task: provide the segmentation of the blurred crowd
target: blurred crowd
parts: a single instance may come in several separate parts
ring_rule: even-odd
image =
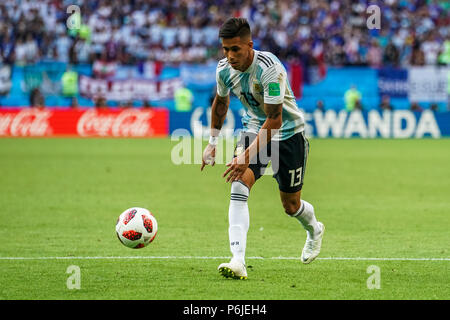
[[[450,29],[449,0],[385,0],[381,1],[365,0],[271,0],[173,0],[169,1],[151,0],[2,0],[0,4],[0,61],[22,65],[45,59],[74,63],[93,63],[98,60],[129,64],[149,60],[171,63],[188,62],[203,62],[211,59],[215,60],[222,55],[218,38],[218,28],[229,16],[240,16],[248,19],[252,27],[255,47],[264,50],[271,51],[284,60],[299,59],[308,65],[323,63],[330,65],[368,65],[374,67],[389,65],[396,66],[449,64],[450,50]],[[367,20],[370,15],[366,10],[370,4],[377,4],[381,10],[381,29],[368,29]],[[67,29],[70,14],[66,10],[71,4],[80,7],[80,26],[75,29]]]

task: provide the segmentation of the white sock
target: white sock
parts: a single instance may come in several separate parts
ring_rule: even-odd
[[[232,260],[236,260],[241,263],[245,264],[245,254],[247,234],[249,227],[249,213],[247,200],[249,195],[249,188],[240,181],[236,181],[231,183],[231,196],[229,208],[229,232],[230,250],[233,255]]]
[[[314,207],[309,203],[307,201],[301,200],[301,202],[299,210],[293,215],[292,216],[296,218],[302,225],[305,230],[306,230],[310,237],[314,238],[316,234],[320,233],[321,230],[317,222],[314,212]]]

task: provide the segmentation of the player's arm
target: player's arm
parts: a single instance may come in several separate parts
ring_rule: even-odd
[[[211,113],[211,122],[210,139],[208,144],[203,153],[201,171],[202,171],[206,164],[210,164],[214,167],[215,161],[215,151],[219,134],[225,120],[229,105],[230,102],[229,95],[223,96],[216,94],[212,104]]]
[[[246,159],[253,159],[271,140],[278,132],[282,125],[282,116],[285,88],[286,90],[286,77],[287,77],[285,69],[280,65],[274,64],[261,75],[261,79],[264,89],[264,111],[266,115],[266,120],[258,133],[257,137],[246,151]]]
[[[257,137],[243,153],[227,164],[228,168],[223,175],[225,178],[228,174],[227,182],[232,181],[239,180],[247,169],[251,159],[254,159],[260,151],[267,145],[282,126],[282,107],[284,100],[284,95],[286,87],[286,71],[282,65],[274,64],[263,72],[260,79],[264,89],[264,111],[266,115],[266,119],[258,133]]]
[[[264,104],[264,111],[267,117],[266,120],[259,131],[256,138],[245,151],[245,152],[235,158],[227,165],[228,169],[224,172],[223,177],[228,176],[226,181],[228,182],[238,180],[242,177],[250,162],[260,151],[264,149],[281,127],[282,123],[282,103],[278,104]]]
[[[206,164],[210,164],[213,166],[215,163],[215,153],[219,135],[221,129],[225,120],[228,109],[229,108],[230,98],[229,99],[230,90],[225,84],[221,75],[221,70],[222,70],[219,66],[221,64],[220,61],[218,66],[216,70],[216,94],[211,107],[211,124],[210,137],[209,142],[203,153],[201,171],[202,171]]]
[[[229,105],[230,102],[229,95],[222,97],[216,94],[212,104],[211,117],[211,135],[217,137],[219,134],[225,120]]]
[[[270,104],[264,103],[264,111],[267,117],[258,134],[256,138],[245,151],[245,161],[248,163],[250,159],[254,158],[260,151],[264,149],[271,140],[275,134],[277,134],[282,124],[282,104]]]

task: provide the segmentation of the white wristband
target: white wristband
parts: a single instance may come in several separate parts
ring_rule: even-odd
[[[218,137],[210,136],[209,140],[209,144],[216,146],[218,142]]]

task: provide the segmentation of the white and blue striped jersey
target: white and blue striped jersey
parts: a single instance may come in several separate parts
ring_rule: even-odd
[[[217,94],[222,97],[229,95],[231,91],[239,98],[245,108],[245,114],[242,120],[244,131],[248,132],[252,132],[257,134],[267,117],[264,111],[264,103],[271,104],[283,104],[282,119],[282,125],[278,134],[273,137],[274,140],[284,140],[288,139],[296,133],[304,131],[304,116],[298,107],[287,77],[287,72],[283,65],[276,56],[269,52],[265,52],[254,50],[254,56],[253,61],[249,68],[244,72],[233,69],[225,58],[219,61],[216,71]]]

